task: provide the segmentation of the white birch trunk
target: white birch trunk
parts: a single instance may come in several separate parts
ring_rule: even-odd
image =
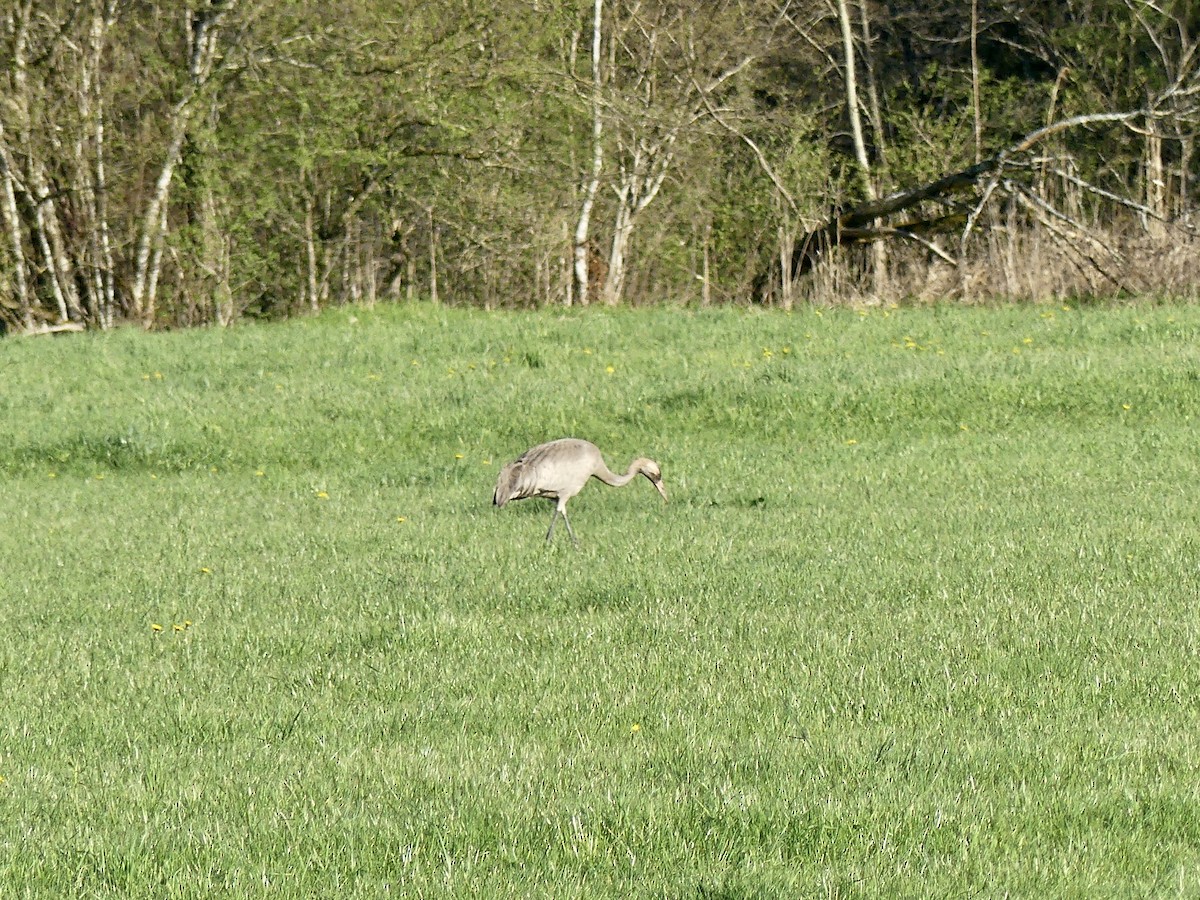
[[[40,254],[60,322],[70,321],[73,314],[77,319],[79,314],[77,299],[70,277],[70,267],[66,258],[65,247],[58,224],[56,208],[43,163],[32,155],[33,143],[26,56],[29,22],[33,4],[28,4],[21,10],[12,45],[12,76],[15,89],[10,101],[15,109],[21,127],[20,142],[28,150],[24,182],[26,196],[35,209],[31,239]]]
[[[131,289],[131,314],[148,327],[153,318],[156,306],[156,294],[162,242],[166,231],[165,213],[173,174],[180,157],[191,109],[184,107],[176,110],[172,136],[150,199],[143,215],[137,243],[134,280]]]
[[[584,197],[574,234],[573,258],[576,297],[580,305],[586,306],[589,302],[589,277],[588,240],[591,216],[599,186],[603,165],[603,138],[601,57],[602,19],[603,0],[595,0],[593,19],[592,56],[592,153],[590,177],[584,189]],[[566,305],[570,305],[570,293]]]
[[[99,319],[101,328],[111,328],[114,322],[116,301],[115,278],[115,266],[112,247],[111,231],[108,220],[108,191],[105,150],[105,127],[104,110],[102,100],[96,109],[95,132],[94,190],[95,196],[95,232],[98,243],[97,253],[102,274]]]
[[[26,274],[26,262],[23,251],[21,222],[16,200],[11,157],[4,139],[4,124],[0,121],[0,184],[2,188],[0,195],[0,214],[3,218],[5,229],[9,236],[9,251],[13,258],[14,286],[19,313],[24,328],[28,330],[33,327],[32,307]]]
[[[627,253],[637,218],[655,199],[675,158],[673,148],[677,132],[676,128],[659,144],[650,148],[640,143],[633,152],[629,168],[623,167],[616,190],[617,206],[607,275],[604,288],[604,303],[614,306],[621,301],[627,273]]]
[[[870,163],[867,155],[861,117],[857,85],[856,64],[852,30],[847,0],[837,0],[838,12],[843,44],[846,99],[855,154],[861,173],[861,182],[867,201],[875,201],[878,196],[872,176]],[[883,292],[886,270],[886,251],[882,242],[875,242],[871,249],[871,274],[874,293],[878,296]],[[862,14],[866,36],[866,15],[865,10]]]
[[[863,187],[869,201],[877,199],[870,172],[870,166],[866,152],[859,108],[854,47],[847,0],[837,0],[837,4],[844,54],[844,74],[847,106],[855,155],[860,169]]]
[[[116,18],[115,2],[106,0],[94,7],[88,35],[88,58],[82,67],[80,92],[82,125],[78,154],[78,176],[85,207],[89,216],[87,242],[90,259],[91,315],[95,323],[103,329],[111,328],[114,318],[115,296],[115,272],[108,219],[104,97],[101,81],[107,35]],[[89,129],[92,143],[90,160],[86,157],[83,129]]]
[[[157,287],[162,246],[167,230],[166,212],[174,171],[179,162],[195,104],[205,83],[211,75],[221,18],[236,5],[236,0],[210,3],[203,11],[188,10],[185,19],[188,42],[188,79],[183,95],[172,107],[169,124],[170,137],[153,191],[141,220],[137,242],[131,299],[132,313],[147,326],[153,318],[157,303]]]
[[[978,0],[972,0],[971,5],[970,44],[972,104],[973,112],[973,128],[975,156],[974,161],[978,164],[982,159],[982,125],[978,46],[979,17],[978,12]]]

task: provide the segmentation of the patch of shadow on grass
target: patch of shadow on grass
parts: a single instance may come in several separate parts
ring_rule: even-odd
[[[137,430],[132,429],[118,433],[76,435],[60,441],[42,444],[34,443],[14,446],[0,457],[0,471],[19,472],[47,468],[75,471],[90,475],[97,468],[111,470],[130,470],[179,471],[227,462],[228,455],[219,443],[210,441],[188,444],[162,442]]]
[[[694,891],[677,895],[678,900],[723,900],[773,900],[778,896],[761,888],[740,885],[715,883],[703,881],[695,887]]]
[[[571,595],[562,597],[565,606],[584,612],[597,612],[624,611],[635,608],[644,602],[647,596],[647,590],[644,584],[632,580],[612,579],[580,585]]]

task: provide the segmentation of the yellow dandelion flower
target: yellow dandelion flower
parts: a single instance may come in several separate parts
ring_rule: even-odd
[[[255,475],[258,477],[263,477],[265,476],[265,472],[260,469],[255,471]]]
[[[185,628],[190,628],[193,624],[194,623],[190,620],[185,620],[183,624]]]
[[[637,733],[642,729],[639,723],[636,722],[631,724],[631,733]]]
[[[615,367],[611,365],[607,365],[605,370],[607,374],[611,375],[615,373]]]
[[[202,567],[198,570],[203,574],[211,574],[212,570],[208,567]]]
[[[49,472],[48,475],[49,478],[55,478],[57,477],[57,473],[55,472]]]
[[[845,441],[847,446],[853,446],[858,444],[857,439],[850,438]]]
[[[163,631],[163,625],[156,623],[152,623],[150,627],[153,632],[158,633]]]
[[[315,493],[315,497],[318,499],[328,499],[329,495],[327,491],[323,490],[320,490]]]
[[[483,465],[487,466],[491,465],[491,460],[489,459],[483,459],[482,462]]]
[[[1031,337],[1025,337],[1022,342],[1026,345],[1031,345],[1033,342],[1033,338]]]
[[[455,455],[455,459],[460,460],[464,458],[464,454],[460,453],[456,453]]]
[[[407,518],[404,516],[399,516],[395,519],[397,523],[403,523],[407,521]]]
[[[181,633],[185,630],[185,626],[181,623],[175,623],[173,626],[173,631],[177,633]]]
[[[1127,404],[1122,404],[1122,409],[1126,411],[1132,410],[1131,409],[1131,404],[1125,403]]]

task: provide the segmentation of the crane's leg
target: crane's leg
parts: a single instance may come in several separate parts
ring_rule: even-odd
[[[562,517],[567,528],[568,532],[575,547],[578,548],[579,545],[571,527],[567,516],[565,506],[562,511]]]
[[[574,545],[578,549],[578,542],[571,527],[566,511],[565,502],[560,502],[555,506],[555,511],[552,517],[546,540],[549,544],[552,539],[554,528],[557,518],[561,515]]]

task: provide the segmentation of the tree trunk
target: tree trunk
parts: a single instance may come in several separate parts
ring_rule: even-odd
[[[18,316],[24,329],[28,331],[33,327],[33,306],[26,275],[26,262],[22,240],[22,229],[14,185],[15,174],[12,169],[11,156],[5,142],[3,125],[0,121],[0,183],[3,189],[0,195],[0,214],[9,237],[9,251],[12,257],[13,282]]]
[[[573,258],[576,297],[580,305],[585,306],[589,304],[589,240],[590,220],[599,186],[603,163],[603,135],[601,57],[602,15],[603,0],[595,0],[594,7],[591,63],[592,67],[592,155],[590,175],[584,189],[584,197],[574,234]],[[570,305],[570,293],[566,305]]]
[[[430,295],[431,302],[436,305],[440,302],[438,290],[438,274],[437,261],[438,251],[437,228],[432,205],[428,210],[429,240],[429,265],[430,271],[429,275]]]
[[[1146,222],[1147,233],[1152,237],[1161,238],[1165,232],[1164,223],[1167,216],[1165,170],[1163,159],[1163,137],[1157,121],[1151,116],[1147,121],[1145,166],[1145,203],[1150,212]]]
[[[878,196],[871,172],[862,125],[857,86],[856,63],[852,30],[847,0],[838,0],[838,14],[843,46],[846,100],[855,154],[861,175],[861,184],[868,201],[875,201]],[[871,249],[871,273],[873,291],[877,297],[883,293],[886,270],[886,250],[883,242],[873,242]],[[861,12],[864,40],[869,40],[868,18],[864,7]]]
[[[137,242],[131,298],[131,314],[146,326],[151,325],[157,306],[157,286],[163,242],[167,233],[167,206],[174,172],[180,160],[196,102],[211,75],[215,58],[221,20],[236,4],[236,0],[211,0],[204,9],[189,11],[186,22],[188,45],[187,78],[182,95],[172,106],[168,128],[170,136],[154,187],[141,220]]]
[[[19,144],[24,149],[25,167],[22,192],[33,209],[33,220],[30,226],[30,241],[42,257],[41,265],[60,322],[80,319],[80,314],[64,243],[58,221],[58,211],[43,162],[36,156],[26,55],[33,7],[31,3],[19,8],[12,45],[11,74],[14,91],[9,99],[20,127]]]
[[[105,99],[103,88],[104,56],[110,30],[116,19],[117,12],[113,0],[104,0],[93,7],[86,40],[86,53],[81,54],[79,94],[79,131],[75,146],[75,169],[74,178],[82,220],[77,227],[87,233],[80,236],[79,260],[85,272],[84,282],[88,290],[88,316],[99,328],[109,328],[113,324],[115,300],[115,271],[108,218],[106,155]]]
[[[871,177],[870,164],[867,156],[859,108],[855,56],[852,33],[847,0],[837,0],[838,13],[841,30],[844,58],[844,75],[847,109],[849,117],[853,146],[861,177],[860,181],[865,195],[870,202],[876,200],[876,191]]]
[[[314,212],[315,202],[310,192],[306,192],[304,228],[306,271],[306,304],[309,312],[315,314],[319,312],[320,302],[318,283],[318,270],[316,237],[314,226]]]
[[[982,125],[978,47],[979,14],[978,9],[978,0],[971,0],[970,47],[974,150],[974,162],[979,163],[982,159]]]

